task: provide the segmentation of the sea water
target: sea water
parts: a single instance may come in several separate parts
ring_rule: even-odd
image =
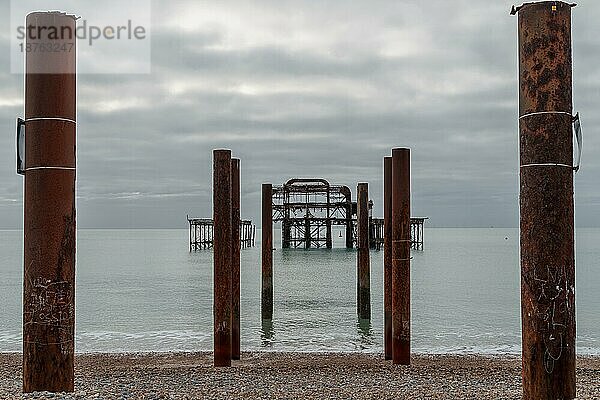
[[[79,230],[77,234],[76,303],[76,352],[133,352],[212,351],[212,250],[189,253],[188,248],[188,230]],[[426,228],[424,251],[412,251],[412,350],[419,353],[451,353],[518,354],[520,350],[520,280],[518,229],[452,229]],[[257,230],[257,247],[241,251],[241,322],[243,351],[362,352],[383,352],[383,251],[371,251],[371,286],[372,318],[370,322],[358,321],[356,310],[356,251],[344,249],[344,238],[334,231],[335,248],[331,250],[281,250],[280,231],[275,230],[274,273],[274,317],[272,323],[262,324],[260,310],[260,230]],[[577,347],[580,354],[600,354],[600,277],[597,266],[600,260],[600,229],[578,229],[577,234]],[[22,345],[22,231],[0,231],[0,352],[19,352]]]

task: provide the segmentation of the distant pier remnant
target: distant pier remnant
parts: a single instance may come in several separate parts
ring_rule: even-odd
[[[188,215],[189,231],[189,251],[192,252],[214,248],[213,247],[214,223],[212,218],[190,218]],[[256,226],[249,220],[241,220],[239,225],[240,237],[240,247],[243,249],[255,246]]]
[[[74,392],[75,279],[76,225],[75,198],[76,161],[75,149],[76,137],[76,41],[74,37],[76,17],[58,12],[33,12],[26,17],[26,26],[45,27],[36,37],[27,37],[27,45],[48,45],[54,48],[70,48],[70,51],[26,51],[25,100],[25,142],[24,191],[24,281],[23,304],[23,392],[28,393],[36,391]],[[70,31],[73,36],[59,39],[48,33],[54,30],[60,32]]]
[[[392,157],[384,157],[384,261],[383,265],[384,273],[384,355],[386,360],[392,360],[392,244],[391,246],[393,232],[392,225]]]
[[[213,307],[214,319],[214,366],[219,367],[230,366],[232,354],[232,217],[231,150],[215,150],[213,154],[213,191],[214,235],[214,303]]]
[[[368,183],[359,183],[357,187],[357,231],[358,235],[357,246],[357,308],[359,319],[365,320],[370,319],[371,315],[370,286],[370,259],[369,236],[369,202]]]
[[[572,399],[576,398],[575,361],[575,335],[576,331],[575,308],[574,213],[573,184],[573,133],[571,29],[571,4],[559,1],[545,1],[536,3],[527,3],[513,10],[512,14],[518,13],[519,41],[519,76],[520,88],[519,115],[520,137],[520,219],[521,275],[522,357],[523,399],[538,399]]]
[[[370,218],[370,248],[379,251],[385,244],[385,236],[386,234],[384,218]],[[411,217],[410,222],[411,226],[410,230],[411,234],[411,249],[419,251],[424,251],[424,222],[430,218],[426,217]]]
[[[261,308],[262,320],[271,320],[273,316],[273,242],[272,238],[273,234],[273,219],[272,215],[273,211],[272,202],[273,189],[271,184],[266,183],[262,185],[262,271],[262,286],[261,290],[262,294]]]
[[[410,223],[410,149],[404,148],[394,148],[392,152],[392,358],[394,364],[410,365],[410,341],[411,337],[410,326],[410,252],[411,248]]]
[[[240,204],[241,189],[240,184],[240,159],[235,158],[231,160],[231,180],[232,190],[231,194],[232,208],[232,307],[232,360],[240,360],[240,260],[240,250],[241,246],[240,237],[241,235]]]

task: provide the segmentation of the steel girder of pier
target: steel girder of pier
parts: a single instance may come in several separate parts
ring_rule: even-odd
[[[332,226],[343,226],[345,230],[345,248],[353,248],[356,243],[356,219],[357,209],[356,202],[352,200],[351,189],[347,186],[330,184],[327,180],[314,178],[306,179],[295,178],[279,186],[272,186],[272,206],[273,222],[282,222],[282,248],[333,248]],[[373,201],[369,200],[370,248],[379,250],[383,244],[383,219],[372,218]],[[416,250],[423,250],[423,224],[426,218],[411,218],[412,247]]]

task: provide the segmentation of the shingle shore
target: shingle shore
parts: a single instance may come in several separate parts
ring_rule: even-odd
[[[414,355],[411,367],[394,366],[379,355],[358,354],[286,353],[242,353],[242,360],[233,362],[233,368],[212,368],[212,353],[158,354],[126,354],[118,355],[100,354],[78,355],[76,363],[76,392],[72,394],[37,393],[21,395],[21,354],[0,354],[0,399],[229,399],[233,398],[290,399],[521,399],[520,359],[514,356],[444,355]],[[578,399],[600,399],[600,357],[578,358],[577,371]]]

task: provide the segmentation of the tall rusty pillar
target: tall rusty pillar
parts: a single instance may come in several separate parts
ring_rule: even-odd
[[[575,375],[576,354],[574,228],[573,171],[571,17],[571,5],[560,1],[546,1],[537,3],[528,3],[512,11],[518,14],[519,40],[519,77],[520,85],[519,108],[520,142],[520,215],[522,358],[523,399],[572,399],[576,398]]]
[[[213,306],[214,322],[214,366],[219,367],[230,366],[232,354],[232,234],[232,213],[231,150],[214,150],[213,161],[213,217],[214,281],[214,302]]]
[[[392,152],[392,358],[394,364],[410,365],[410,250],[411,246],[410,227],[410,149],[404,148],[394,148]]]
[[[357,277],[357,308],[359,318],[366,320],[371,318],[370,285],[370,258],[369,235],[368,187],[368,183],[359,183],[357,189]]]
[[[31,51],[26,53],[25,102],[26,139],[25,146],[26,157],[24,191],[24,282],[23,305],[23,393],[38,391],[61,392],[74,392],[75,275],[76,226],[75,191],[76,167],[76,42],[75,36],[76,17],[57,12],[35,12],[27,16],[27,26],[54,28],[59,32],[70,28],[74,37],[65,36],[62,40],[42,36],[28,37],[27,44],[49,43],[58,48],[72,44],[72,51],[56,52]]]
[[[240,360],[240,265],[241,235],[240,226],[241,222],[240,213],[240,198],[241,194],[240,181],[240,159],[235,158],[231,160],[231,178],[232,190],[231,194],[232,204],[232,306],[232,360]]]
[[[273,244],[272,237],[273,233],[272,206],[272,184],[263,184],[262,187],[262,290],[261,312],[263,320],[271,320],[273,316]]]
[[[385,157],[384,160],[384,269],[384,354],[386,360],[392,360],[392,244],[392,157]]]

